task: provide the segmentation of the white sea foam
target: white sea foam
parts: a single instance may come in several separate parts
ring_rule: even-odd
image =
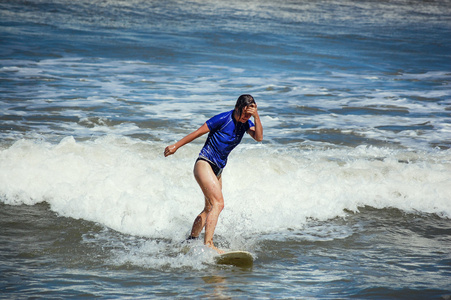
[[[236,244],[240,244],[239,236],[249,237],[256,233],[285,232],[302,228],[310,219],[325,220],[346,215],[345,210],[358,211],[360,207],[367,205],[378,208],[394,207],[408,212],[433,213],[446,218],[451,218],[451,165],[449,150],[425,153],[394,150],[363,146],[352,149],[283,149],[261,144],[243,144],[233,153],[223,175],[224,183],[225,209],[221,215],[217,233]],[[0,193],[2,202],[13,205],[18,204],[32,205],[45,201],[60,215],[94,221],[123,233],[156,238],[182,240],[188,233],[194,218],[201,210],[203,205],[202,194],[192,175],[194,159],[200,148],[200,144],[190,144],[181,149],[173,156],[165,158],[161,155],[165,144],[109,136],[90,141],[77,142],[69,136],[56,145],[36,140],[21,140],[0,152]]]
[[[372,139],[379,145],[386,141],[407,148],[422,149],[437,145],[447,147],[449,115],[445,109],[450,103],[446,99],[451,93],[446,83],[450,75],[445,71],[436,71],[423,74],[380,74],[376,77],[358,73],[333,71],[327,76],[302,77],[277,72],[265,74],[265,77],[228,66],[200,64],[174,66],[140,61],[80,58],[68,57],[48,59],[37,62],[20,60],[2,61],[7,78],[28,83],[31,77],[39,76],[34,81],[40,82],[45,79],[54,79],[62,85],[43,83],[37,94],[34,89],[22,88],[12,91],[22,101],[1,101],[0,110],[4,114],[15,118],[4,122],[24,127],[24,135],[31,131],[37,131],[47,135],[52,133],[82,137],[98,136],[103,134],[146,135],[147,125],[139,124],[148,120],[177,122],[174,126],[196,128],[216,113],[233,108],[234,102],[243,89],[253,94],[256,98],[265,128],[265,139],[278,139],[282,133],[287,140],[309,140],[309,129],[348,131],[352,138],[357,135],[360,139]],[[444,84],[432,89],[411,88],[410,83],[424,80],[438,80]],[[84,119],[103,118],[117,121],[105,127],[100,124],[86,128]],[[62,119],[46,122],[29,122],[26,117],[42,120],[60,115],[71,118],[67,121]],[[161,140],[165,140],[163,128],[152,128]],[[20,136],[2,131],[3,138]],[[298,113],[301,107],[311,110],[305,113]],[[427,124],[431,125],[425,129],[416,124]],[[176,133],[176,139],[186,133]],[[394,87],[389,87],[393,82],[400,83]],[[73,118],[79,118],[80,122],[74,123]],[[12,92],[6,88],[5,94]],[[328,139],[323,135],[322,140]]]

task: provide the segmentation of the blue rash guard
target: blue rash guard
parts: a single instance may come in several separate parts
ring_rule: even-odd
[[[247,132],[250,128],[255,126],[253,122],[249,120],[245,123],[237,122],[233,117],[234,110],[222,113],[217,115],[206,121],[206,123],[210,131],[206,141],[200,153],[200,156],[205,158],[213,163],[220,168],[223,169],[226,165],[228,156],[233,149],[240,143],[245,132]]]

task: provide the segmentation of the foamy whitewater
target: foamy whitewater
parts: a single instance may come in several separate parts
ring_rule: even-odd
[[[314,299],[361,298],[449,299],[451,292],[451,96],[451,3],[447,1],[301,1],[276,3],[263,1],[96,1],[2,1],[0,7],[0,292],[7,297],[77,298],[82,297],[123,298],[293,298]],[[179,149],[175,155],[164,158],[163,149],[201,126],[210,116],[232,109],[238,96],[250,92],[256,99],[264,129],[264,141],[258,144],[247,135],[230,156],[222,177],[225,206],[215,232],[215,241],[220,248],[248,250],[256,257],[253,269],[219,267],[214,264],[214,254],[200,242],[184,243],[195,217],[203,209],[203,195],[191,173],[205,136]]]
[[[221,215],[221,224],[216,232],[224,236],[250,236],[275,232],[286,233],[286,229],[301,229],[309,219],[324,220],[346,215],[346,211],[358,211],[359,207],[396,208],[408,212],[433,213],[446,218],[451,216],[450,196],[451,192],[451,164],[448,151],[431,151],[426,153],[361,146],[350,150],[334,149],[322,150],[279,148],[261,145],[244,145],[234,152],[229,164],[224,172],[224,194],[227,208]],[[163,144],[108,136],[90,141],[78,142],[72,137],[64,138],[59,144],[22,140],[1,152],[1,189],[5,203],[34,205],[43,202],[49,203],[52,210],[60,215],[98,222],[122,233],[175,240],[185,238],[194,217],[202,208],[202,194],[192,175],[193,159],[198,154],[200,145],[189,145],[178,152],[175,156],[165,159],[162,155]]]

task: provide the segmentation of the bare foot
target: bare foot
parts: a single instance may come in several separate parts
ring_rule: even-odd
[[[216,247],[215,247],[213,243],[207,243],[206,246],[207,246],[218,252],[218,254],[223,254],[226,252],[222,250],[221,250]]]

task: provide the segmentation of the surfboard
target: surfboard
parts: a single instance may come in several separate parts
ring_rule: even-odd
[[[223,254],[221,254],[215,257],[216,264],[231,265],[239,267],[251,267],[253,264],[254,259],[251,253],[250,253],[246,251],[230,251]]]

